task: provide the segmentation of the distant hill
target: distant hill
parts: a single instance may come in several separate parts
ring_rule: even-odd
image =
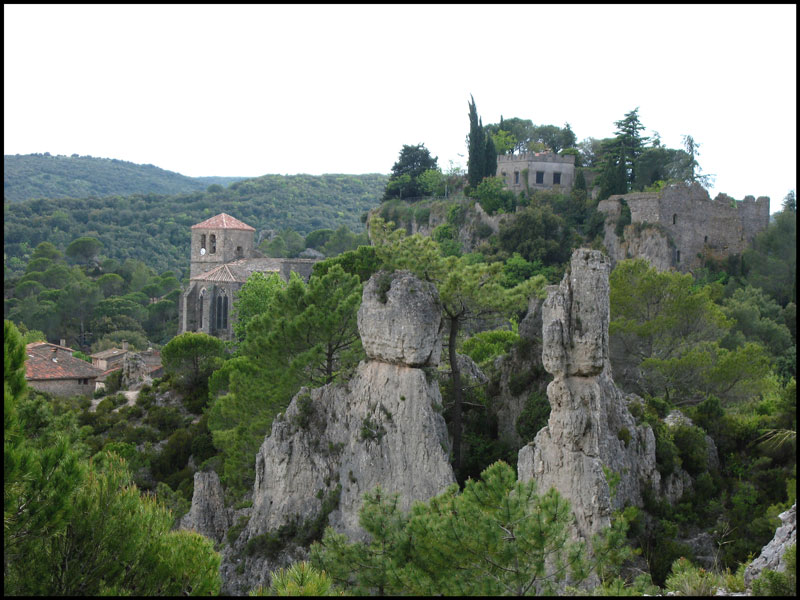
[[[226,185],[246,178],[242,177],[204,177],[192,178],[156,167],[150,164],[142,165],[120,160],[87,156],[55,156],[46,153],[23,155],[4,155],[4,199],[13,202],[37,198],[81,198],[154,193],[159,194],[175,194],[203,190],[213,184]]]
[[[353,232],[363,231],[362,214],[379,204],[388,178],[382,174],[350,175],[269,175],[235,182],[226,187],[212,187],[204,182],[202,191],[170,195],[144,194],[28,200],[4,204],[4,245],[6,278],[20,274],[33,248],[42,241],[49,241],[62,251],[76,238],[86,236],[94,237],[103,243],[102,255],[122,261],[128,258],[138,259],[160,272],[169,269],[187,270],[189,262],[190,227],[223,211],[257,229],[257,240],[267,230],[279,231],[290,228],[305,236],[313,230],[326,228],[335,229],[345,224]]]

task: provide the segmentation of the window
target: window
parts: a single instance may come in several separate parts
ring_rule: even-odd
[[[519,184],[519,172],[517,171],[515,171],[514,176],[514,184],[517,185]]]
[[[561,173],[559,172],[554,172],[553,175],[553,184],[556,185],[560,185],[561,183]]]
[[[219,330],[226,330],[228,326],[228,300],[227,296],[222,295],[217,297],[217,304],[216,327]]]
[[[674,224],[672,225],[676,224],[677,218],[677,214],[673,214],[672,222]]]
[[[202,331],[203,327],[203,300],[204,302],[205,289],[201,290],[198,302],[198,326],[197,331]]]
[[[536,181],[535,179],[536,184],[543,184],[544,182],[544,172],[542,171],[537,171],[536,174]]]
[[[216,236],[212,233],[210,236],[210,252],[211,254],[215,254],[216,250]]]

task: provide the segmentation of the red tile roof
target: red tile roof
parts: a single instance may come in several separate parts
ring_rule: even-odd
[[[71,356],[72,349],[47,343],[38,342],[26,345],[27,360],[26,365],[26,379],[33,380],[68,379],[96,378],[103,372],[84,360]]]
[[[221,213],[200,223],[193,225],[190,229],[234,229],[250,231],[254,231],[256,229],[235,218],[225,213]]]

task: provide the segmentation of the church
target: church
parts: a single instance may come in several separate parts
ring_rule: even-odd
[[[179,334],[189,331],[206,333],[224,340],[233,339],[234,303],[238,292],[252,273],[258,271],[266,275],[277,273],[287,282],[292,271],[308,281],[316,259],[287,259],[266,257],[255,248],[255,228],[225,213],[221,213],[191,227],[190,281],[181,298],[179,309]]]

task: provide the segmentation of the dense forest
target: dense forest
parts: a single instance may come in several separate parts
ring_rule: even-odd
[[[189,177],[150,165],[141,165],[121,160],[73,155],[69,157],[45,153],[26,155],[4,155],[4,199],[11,202],[40,198],[56,199],[130,195],[135,194],[175,194],[202,190],[212,184],[225,185],[246,178],[242,177]]]
[[[4,203],[4,243],[6,279],[20,274],[33,249],[41,242],[49,242],[63,252],[78,237],[91,237],[102,243],[102,256],[122,262],[130,258],[141,261],[159,272],[169,270],[182,274],[187,268],[191,226],[221,212],[226,212],[254,227],[259,232],[291,230],[303,235],[322,228],[336,229],[343,225],[355,232],[363,230],[362,215],[378,203],[386,181],[385,175],[296,175],[292,176],[266,175],[258,178],[235,182],[225,188],[214,183],[205,191],[173,195],[142,194],[96,198],[40,199],[14,203]]]
[[[622,260],[610,274],[610,343],[629,349],[625,359],[635,376],[616,383],[643,399],[633,418],[653,429],[657,469],[663,478],[683,468],[693,482],[676,504],[648,495],[642,507],[627,507],[587,554],[566,542],[569,506],[560,495],[515,481],[518,447],[499,434],[495,407],[504,393],[523,398],[524,408],[513,426],[525,444],[546,424],[551,407],[542,391],[552,377],[523,359],[534,343],[520,333],[530,299],[561,279],[575,247],[602,248],[603,222],[596,203],[612,194],[703,181],[696,141],[686,135],[684,149],[671,149],[643,136],[636,109],[624,115],[613,138],[578,141],[571,129],[511,117],[483,127],[474,100],[469,104],[468,169],[443,172],[423,144],[403,146],[389,176],[261,177],[188,195],[6,202],[5,352],[6,420],[5,593],[159,594],[220,592],[219,555],[203,537],[168,530],[190,507],[195,471],[216,471],[224,487],[226,505],[242,511],[252,505],[253,456],[294,396],[300,405],[297,428],[314,408],[301,390],[349,380],[364,355],[355,322],[364,283],[378,272],[406,269],[437,287],[445,325],[442,363],[428,375],[439,381],[457,485],[402,515],[396,498],[376,491],[366,496],[360,520],[371,538],[357,543],[325,528],[327,513],[312,522],[292,523],[249,540],[238,557],[241,570],[257,558],[276,557],[294,545],[308,548],[308,561],[274,573],[271,584],[251,594],[420,594],[511,595],[556,591],[559,582],[545,574],[548,556],[570,571],[573,584],[593,580],[597,595],[712,595],[718,587],[744,592],[743,569],[773,536],[781,514],[796,501],[796,202],[793,190],[747,252],[720,263],[710,260],[694,273],[659,272],[640,259]],[[238,318],[232,343],[192,331],[176,337],[176,304],[186,266],[190,225],[223,211],[264,231],[259,248],[273,256],[295,255],[307,248],[323,254],[309,281],[253,274],[235,299]],[[160,345],[165,376],[142,388],[135,403],[127,406],[116,379],[95,398],[57,398],[26,388],[23,343],[67,336],[85,350],[101,349],[127,339],[137,348]],[[574,154],[580,170],[573,190],[509,192],[492,171],[497,154],[532,150]],[[768,572],[751,587],[756,594],[796,594],[793,550],[786,574]],[[508,215],[497,227],[468,229],[477,203],[490,215]],[[486,376],[485,383],[468,382],[456,353],[468,356]],[[700,535],[714,540],[713,566],[690,543]],[[221,543],[233,546],[248,520],[242,515]],[[676,409],[691,419],[691,425],[667,426],[664,418]],[[369,244],[360,216],[368,210]],[[595,176],[593,194],[581,172]],[[480,561],[469,548],[482,548]]]

